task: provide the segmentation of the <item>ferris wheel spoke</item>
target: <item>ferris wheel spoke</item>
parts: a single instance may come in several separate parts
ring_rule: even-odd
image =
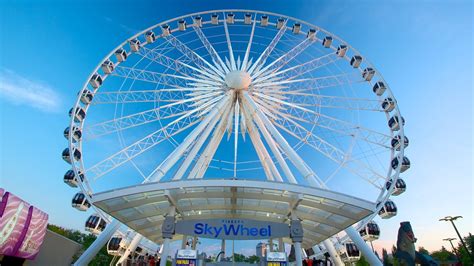
[[[266,142],[270,148],[281,168],[287,179],[290,183],[292,183],[296,184],[297,182],[293,174],[287,164],[279,148],[274,139],[273,139],[261,120],[258,116],[254,116],[254,118],[255,122],[263,136]],[[251,115],[244,113],[246,116],[247,123],[254,123],[250,121],[250,116]],[[261,109],[263,111],[267,114],[268,114],[266,109],[265,107]]]
[[[168,87],[172,87],[179,88],[186,87],[187,85],[184,79],[180,79],[161,73],[139,69],[127,67],[117,66],[114,71],[110,75],[127,79],[128,78],[135,80],[149,82],[162,85]]]
[[[256,15],[258,14],[255,14],[254,17],[254,21],[252,27],[251,33],[250,34],[248,43],[245,54],[243,59],[242,64],[240,68],[243,71],[247,71],[248,66],[252,63],[250,62],[249,61],[249,57],[252,44],[257,20]]]
[[[229,54],[229,58],[232,70],[237,70],[236,62],[234,58],[234,55],[232,45],[230,38],[227,22],[227,21],[225,18],[223,21],[227,44]],[[224,12],[223,14],[224,18],[226,17]]]
[[[216,75],[192,66],[180,60],[171,58],[163,54],[159,53],[153,49],[149,49],[143,46],[137,53],[150,60],[164,66],[169,69],[171,69],[186,76],[190,76],[195,75],[198,73],[207,77],[207,79],[211,79],[215,81],[223,81],[220,77]]]
[[[160,181],[163,176],[165,176],[169,169],[171,169],[176,163],[184,154],[192,144],[195,140],[198,135],[202,133],[205,128],[209,126],[209,124],[227,110],[226,106],[227,106],[230,98],[228,94],[226,94],[226,98],[218,104],[215,107],[193,130],[182,142],[156,169],[154,169],[147,179],[151,182],[156,182]]]
[[[325,76],[314,78],[308,78],[288,80],[283,80],[268,82],[262,82],[258,84],[252,86],[257,90],[271,90],[271,86],[287,85],[285,84],[291,85],[290,89],[294,90],[305,91],[311,91],[315,89],[319,89],[339,86],[352,84],[353,83],[357,83],[366,82],[361,77],[361,76],[355,73],[344,73],[344,74]]]
[[[278,131],[274,126],[262,112],[252,98],[247,92],[244,92],[244,98],[250,111],[259,117],[262,121],[264,125],[269,131],[286,154],[295,167],[299,170],[305,180],[307,180],[310,185],[315,187],[324,185],[319,177],[309,168],[304,164],[302,159],[296,152],[288,143],[285,139]]]
[[[200,27],[194,24],[193,28],[201,41],[208,52],[212,59],[214,64],[219,67],[226,73],[230,72],[230,71],[225,64],[221,58],[205,35]]]
[[[158,144],[178,134],[188,128],[199,122],[199,119],[194,119],[189,116],[171,123],[164,127],[150,134],[128,146],[116,153],[91,167],[85,171],[86,175],[94,180],[96,180],[118,167],[129,161]]]
[[[223,138],[227,124],[229,121],[225,119],[220,119],[219,123],[215,129],[208,143],[203,152],[189,173],[188,179],[199,179],[203,177],[205,173],[208,168],[210,163],[213,158],[216,151]],[[222,117],[226,117],[228,113],[231,110],[232,104],[226,104],[225,111],[222,115]]]
[[[164,38],[190,60],[203,71],[207,71],[207,69],[210,69],[220,76],[222,78],[226,77],[224,73],[223,73],[211,64],[206,60],[200,56],[190,48],[175,37],[171,35],[168,36]]]
[[[382,112],[384,111],[380,108],[381,104],[380,100],[375,100],[363,98],[344,97],[327,95],[315,94],[305,92],[289,91],[281,91],[279,92],[275,92],[275,94],[280,94],[285,96],[285,100],[291,103],[296,104],[303,107],[310,107],[331,108],[352,110],[367,111]]]
[[[301,53],[308,47],[315,42],[315,41],[309,38],[307,38],[295,47],[272,62],[255,73],[252,74],[252,79],[260,77],[264,72],[268,71],[273,72],[277,71],[287,64],[293,59]]]
[[[331,64],[341,58],[334,53],[329,53],[301,64],[288,68],[278,71],[268,71],[257,78],[252,83],[257,84],[260,82],[276,77],[286,79],[294,79],[311,71],[313,71],[327,65]]]
[[[287,29],[286,22],[287,24],[287,20],[285,20],[282,26],[278,32],[264,51],[256,61],[251,66],[247,72],[251,75],[257,70],[261,68],[268,58],[273,50],[274,50],[276,46]]]

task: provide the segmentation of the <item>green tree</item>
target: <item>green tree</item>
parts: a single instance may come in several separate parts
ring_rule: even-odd
[[[456,260],[456,256],[452,253],[447,250],[443,245],[440,250],[432,252],[431,255],[433,258],[440,262],[444,262],[452,260]]]
[[[368,263],[363,255],[361,255],[360,259],[356,262],[356,266],[370,266],[370,264]]]
[[[418,252],[422,254],[429,255],[430,254],[429,251],[424,248],[425,247],[420,246],[418,250]]]
[[[461,244],[460,242],[457,248],[462,265],[474,265],[474,258],[470,257],[468,253]],[[464,237],[464,243],[465,241],[467,247],[471,253],[472,254],[474,254],[474,236],[471,234],[467,235],[469,236]]]

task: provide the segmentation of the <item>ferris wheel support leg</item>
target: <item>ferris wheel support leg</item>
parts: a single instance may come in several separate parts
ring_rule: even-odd
[[[74,266],[78,266],[87,265],[95,256],[99,251],[107,242],[117,230],[120,226],[120,222],[116,220],[113,220],[104,230],[91,245],[78,259],[74,264]]]
[[[381,266],[382,264],[380,260],[369,247],[365,242],[357,231],[351,226],[350,227],[345,230],[345,231],[361,252],[370,264],[371,265]]]
[[[333,261],[336,266],[343,266],[345,265],[342,261],[339,255],[334,246],[334,245],[330,239],[327,239],[323,241],[323,244],[330,255]]]
[[[139,234],[137,233],[134,237],[124,253],[120,258],[117,263],[116,265],[122,265],[122,264],[128,257],[131,253],[135,251],[139,243],[142,239],[143,237]]]
[[[302,266],[302,262],[303,258],[302,257],[302,253],[301,242],[295,242],[294,244],[295,254],[296,266]]]

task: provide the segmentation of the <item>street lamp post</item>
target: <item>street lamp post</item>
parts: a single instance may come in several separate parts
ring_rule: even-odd
[[[450,216],[446,216],[446,217],[439,219],[439,221],[450,221],[453,226],[463,246],[470,257],[472,257],[472,255],[468,249],[456,226],[455,227],[454,221],[458,219],[459,218],[464,218],[461,216],[453,216],[455,217]]]
[[[458,259],[459,261],[460,259],[459,255],[452,242],[452,241],[456,239],[454,238],[445,238],[447,239],[443,239],[443,241],[449,241],[452,247],[452,249],[454,253]]]

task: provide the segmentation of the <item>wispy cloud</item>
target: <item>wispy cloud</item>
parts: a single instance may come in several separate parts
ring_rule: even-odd
[[[29,79],[7,69],[0,69],[0,98],[17,105],[26,105],[45,112],[58,112],[60,109],[60,102],[59,95],[48,85],[42,82]]]
[[[139,31],[137,29],[133,28],[121,23],[115,22],[112,18],[105,16],[104,18],[109,24],[113,24],[119,27],[126,32],[131,34],[135,34]]]

